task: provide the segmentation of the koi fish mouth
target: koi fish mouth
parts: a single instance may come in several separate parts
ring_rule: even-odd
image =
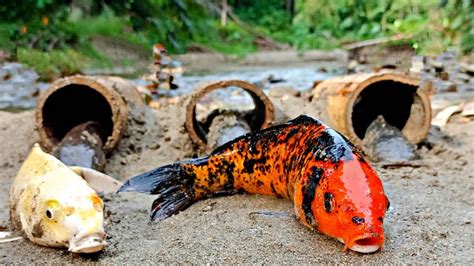
[[[349,249],[354,251],[357,252],[366,254],[375,252],[381,249],[383,245],[384,241],[384,240],[383,236],[376,235],[372,234],[367,234],[369,235],[364,235],[360,237],[353,239],[347,243],[342,239],[337,239],[341,242],[345,244],[344,251],[346,251]]]
[[[72,239],[70,242],[68,251],[75,253],[92,253],[97,252],[101,250],[106,246],[109,244],[104,240],[105,234],[103,233],[95,233],[97,234],[90,235],[86,235],[82,237]]]

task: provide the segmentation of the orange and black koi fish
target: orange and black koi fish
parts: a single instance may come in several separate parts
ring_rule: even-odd
[[[157,220],[162,220],[186,208],[196,201],[208,197],[242,191],[250,193],[278,196],[292,200],[298,217],[306,226],[335,238],[345,243],[345,250],[349,249],[363,253],[375,252],[383,246],[384,240],[383,219],[390,203],[384,192],[382,183],[375,171],[364,159],[362,153],[342,135],[319,121],[310,117],[302,115],[284,124],[242,136],[220,147],[208,156],[164,166],[129,179],[118,191],[134,191],[159,195],[152,205],[151,218]]]

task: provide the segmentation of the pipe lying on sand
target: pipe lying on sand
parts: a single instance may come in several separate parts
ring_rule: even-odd
[[[235,111],[220,110],[216,110],[215,114],[208,115],[207,123],[209,126],[208,133],[206,137],[207,147],[206,153],[209,153],[218,147],[236,138],[251,132],[251,129],[247,122],[241,114]]]
[[[83,76],[77,75],[56,80],[39,98],[35,114],[36,124],[40,139],[40,144],[46,151],[51,152],[59,146],[68,141],[74,145],[76,140],[66,140],[66,136],[70,137],[83,138],[88,135],[91,131],[71,134],[72,130],[76,130],[86,123],[93,122],[101,129],[92,131],[99,135],[101,141],[96,142],[92,136],[89,142],[99,145],[98,149],[92,149],[106,154],[112,151],[118,144],[127,125],[130,107],[144,104],[142,97],[133,84],[119,77]]]
[[[226,81],[219,81],[205,84],[198,88],[190,97],[186,107],[186,118],[185,127],[193,142],[197,144],[201,150],[208,150],[214,148],[224,143],[228,140],[238,137],[248,132],[265,128],[272,124],[274,120],[274,108],[272,103],[262,90],[253,84],[240,80],[228,80]],[[202,122],[198,121],[196,117],[196,106],[201,98],[212,91],[233,86],[239,87],[249,94],[253,101],[255,108],[249,112],[215,110],[207,117],[206,121]],[[217,128],[220,130],[212,130],[212,128]]]
[[[312,101],[321,111],[321,119],[337,130],[344,134],[356,144],[360,145],[368,127],[379,115],[383,116],[386,122],[398,128],[410,143],[416,144],[426,138],[430,127],[431,115],[431,107],[428,92],[430,88],[421,87],[419,78],[391,72],[357,74],[332,78],[318,83],[312,91]]]

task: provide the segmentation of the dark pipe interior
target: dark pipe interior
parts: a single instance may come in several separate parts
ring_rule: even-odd
[[[352,113],[352,123],[355,132],[360,139],[364,138],[367,128],[379,115],[383,115],[386,122],[402,130],[406,123],[410,115],[411,107],[414,101],[417,87],[402,83],[388,80],[374,83],[366,87],[359,95],[355,102]]]
[[[241,89],[244,91],[251,97],[255,106],[253,110],[241,111],[242,118],[246,121],[252,131],[259,130],[263,124],[265,120],[265,104],[255,93]],[[211,124],[213,119],[218,115],[226,111],[224,110],[213,110],[207,117],[205,121],[198,121],[196,118],[196,106],[193,111],[194,113],[193,118],[194,130],[203,141],[207,144],[206,137],[209,132],[209,128]],[[226,89],[225,87],[221,89]]]
[[[56,141],[61,141],[64,136],[74,127],[85,122],[92,121],[98,122],[102,127],[104,133],[101,137],[105,144],[107,137],[111,135],[113,130],[112,113],[111,107],[105,98],[97,91],[83,85],[71,84],[53,93],[46,101],[43,107],[43,124],[48,135]]]

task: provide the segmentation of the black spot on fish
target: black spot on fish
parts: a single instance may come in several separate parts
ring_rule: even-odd
[[[341,159],[350,160],[352,159],[352,152],[351,144],[343,138],[341,134],[330,128],[326,128],[319,136],[312,140],[313,150],[317,150],[314,153],[315,159],[321,161],[327,161],[329,160],[333,163],[338,163]],[[307,141],[307,145],[310,145],[308,139]],[[306,149],[308,150],[308,146]]]
[[[383,222],[383,218],[379,216],[378,219],[380,222]]]
[[[324,172],[324,170],[315,166],[312,167],[312,172],[310,178],[310,179],[315,181],[317,185],[319,183]]]
[[[335,147],[334,153],[336,153],[332,156],[335,156],[337,158],[341,158],[345,155],[346,151],[346,147],[343,145],[340,146],[336,148]]]
[[[257,187],[260,187],[264,185],[265,184],[261,181],[259,180],[258,179],[256,183]]]
[[[265,164],[267,160],[266,157],[262,157],[258,159],[249,159],[244,161],[244,168],[246,172],[250,174],[254,173],[254,166],[257,164]]]
[[[357,224],[358,225],[363,224],[365,221],[365,219],[357,216],[354,216],[352,219],[353,223]]]
[[[224,187],[223,190],[225,191],[229,191],[234,190],[234,175],[235,163],[233,162],[226,162],[224,165],[225,169],[225,173],[227,176],[227,182]]]
[[[218,178],[218,174],[212,171],[209,171],[208,180],[209,186],[211,186],[216,182]]]
[[[324,195],[324,208],[326,212],[332,212],[333,208],[334,197],[333,194],[329,193],[330,192],[325,192]]]
[[[357,158],[360,163],[367,163],[364,156],[362,155],[362,151],[356,148],[354,148],[353,151],[355,154],[358,154]]]
[[[314,227],[318,226],[317,225],[311,205],[315,199],[316,188],[317,188],[319,182],[323,172],[323,170],[313,166],[313,172],[308,179],[308,183],[302,187],[302,191],[303,197],[302,208],[305,216],[306,222]]]
[[[32,236],[36,238],[41,238],[44,232],[44,231],[40,222],[39,222],[35,224],[34,225],[31,232]]]
[[[295,135],[299,132],[299,128],[295,128],[291,130],[287,135],[284,140],[285,143],[289,141],[287,140],[289,140]]]
[[[277,191],[274,186],[273,182],[273,180],[270,184],[271,189],[273,194],[277,196],[277,197],[281,197],[281,196]]]

